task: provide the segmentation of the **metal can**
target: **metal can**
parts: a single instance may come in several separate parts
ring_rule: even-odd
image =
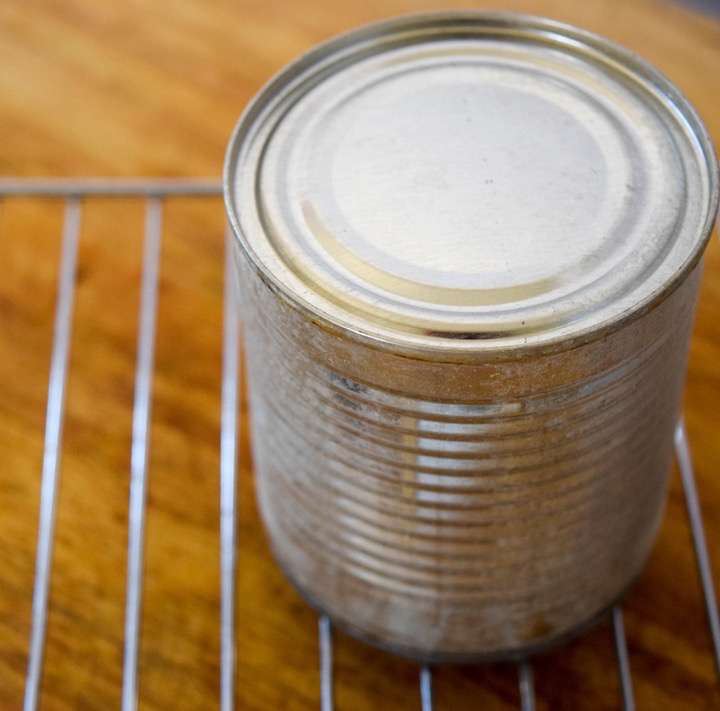
[[[236,242],[246,333],[253,441],[259,505],[276,558],[301,593],[350,633],[387,649],[425,660],[500,659],[531,653],[575,633],[609,608],[638,576],[651,548],[662,516],[701,264],[718,204],[718,172],[709,136],[689,103],[667,79],[635,55],[595,35],[546,19],[510,14],[461,12],[406,17],[352,31],[309,52],[272,79],[241,117],[227,152],[225,199]]]

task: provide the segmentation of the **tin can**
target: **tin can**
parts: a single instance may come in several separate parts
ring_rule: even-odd
[[[542,18],[492,13],[450,13],[407,17],[353,31],[310,51],[271,80],[242,116],[228,149],[225,178],[226,205],[235,236],[246,331],[252,429],[259,505],[277,560],[304,597],[352,634],[393,651],[424,660],[500,659],[529,654],[579,631],[616,602],[642,570],[661,522],[703,252],[718,206],[718,174],[709,137],[693,109],[672,84],[640,58],[595,35]]]

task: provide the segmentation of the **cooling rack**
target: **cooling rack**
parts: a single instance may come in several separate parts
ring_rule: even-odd
[[[31,628],[23,711],[37,711],[44,653],[52,559],[66,385],[71,337],[81,212],[85,201],[100,197],[145,198],[145,227],[132,425],[123,669],[121,711],[135,711],[138,704],[138,655],[142,594],[149,427],[155,343],[155,326],[164,198],[194,199],[221,196],[220,181],[200,179],[109,179],[53,180],[0,178],[0,199],[18,197],[57,198],[65,202],[57,296],[47,398]],[[221,602],[219,635],[221,654],[219,686],[221,711],[235,711],[235,615],[237,499],[236,490],[240,318],[231,253],[231,234],[226,228],[225,247],[220,458],[220,508]],[[675,430],[674,446],[683,489],[717,673],[720,679],[720,619],[686,429],[681,417]],[[318,617],[318,642],[320,671],[319,710],[334,711],[333,632],[329,617]],[[627,711],[635,711],[632,676],[621,607],[616,605],[609,614],[613,630],[622,707]],[[520,709],[534,711],[535,701],[531,660],[517,663]],[[434,711],[432,669],[423,665],[419,670],[419,706],[422,711]]]

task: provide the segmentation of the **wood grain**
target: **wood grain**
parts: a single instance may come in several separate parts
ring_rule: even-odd
[[[337,5],[326,0],[297,3],[202,1],[94,3],[89,0],[4,0],[0,7],[0,173],[4,175],[219,175],[228,134],[244,105],[274,71],[312,44],[360,23],[413,10],[441,8],[444,3],[389,0]],[[210,709],[218,706],[219,642],[218,465],[223,214],[220,200],[168,201],[162,257],[152,431],[140,688],[142,709]],[[83,216],[42,709],[116,709],[120,696],[130,426],[144,205],[131,199],[89,203]],[[0,652],[0,710],[21,708],[29,626],[44,416],[62,211],[58,201],[7,200],[0,209]],[[703,709],[720,705],[681,493],[675,479],[662,532],[646,572],[627,600],[626,622],[639,709]],[[313,709],[319,706],[315,618],[285,581],[271,559],[255,508],[245,408],[241,435],[238,609],[238,706],[243,709]],[[682,87],[720,142],[720,23],[665,2],[611,0],[503,2],[503,7],[549,15],[601,32],[645,55]],[[713,559],[720,565],[720,444],[716,434],[720,423],[720,248],[715,239],[708,252],[687,388],[687,417]],[[538,709],[618,709],[617,676],[609,626],[604,625],[567,647],[537,661]],[[337,643],[338,709],[417,709],[417,668],[343,637]],[[519,702],[514,668],[439,668],[436,677],[437,709],[514,709]]]

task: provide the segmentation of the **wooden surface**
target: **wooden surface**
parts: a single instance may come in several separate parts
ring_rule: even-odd
[[[261,84],[287,61],[320,40],[362,22],[442,4],[388,0],[347,5],[323,0],[302,3],[181,1],[105,3],[88,0],[2,0],[0,14],[0,175],[219,175],[226,141],[239,112]],[[218,464],[223,214],[220,200],[171,201],[165,209],[152,432],[140,686],[141,709],[216,709],[219,662]],[[130,427],[143,213],[139,201],[94,201],[84,210],[62,463],[57,532],[42,703],[42,709],[109,709],[118,707],[120,691]],[[0,213],[0,710],[21,708],[29,628],[43,431],[62,207],[58,201],[7,200]],[[681,492],[675,478],[663,529],[645,574],[626,600],[626,624],[639,709],[700,709],[720,706]],[[241,436],[238,610],[238,708],[243,709],[313,709],[318,707],[316,620],[272,563],[255,508],[245,416]],[[504,7],[545,14],[604,33],[645,55],[678,83],[701,112],[717,142],[720,138],[720,23],[659,1],[503,2]],[[720,367],[720,246],[715,238],[709,250],[688,381],[687,414],[712,555],[720,573]],[[603,625],[578,642],[536,661],[535,674],[539,709],[619,709],[617,674],[609,626]],[[338,709],[418,709],[417,668],[412,664],[385,656],[344,637],[335,649]],[[499,666],[487,668],[441,668],[436,673],[437,709],[515,709],[518,703],[515,669]]]

